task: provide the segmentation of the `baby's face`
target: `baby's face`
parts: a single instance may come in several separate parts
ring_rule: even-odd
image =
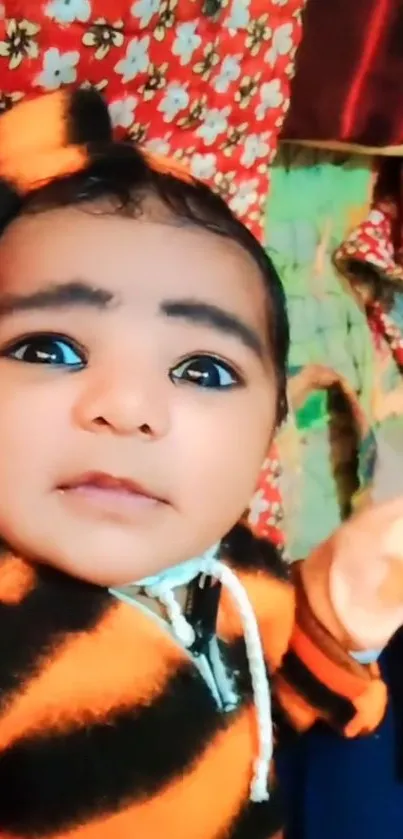
[[[17,551],[100,584],[120,584],[141,578],[198,554],[217,542],[240,518],[250,501],[273,430],[276,404],[276,384],[267,339],[267,301],[260,273],[249,256],[235,244],[193,227],[131,219],[73,208],[20,217],[0,239],[0,535]]]

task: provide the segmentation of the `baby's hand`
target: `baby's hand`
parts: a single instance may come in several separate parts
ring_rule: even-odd
[[[341,527],[303,563],[301,571],[310,603],[317,617],[346,648],[352,650],[383,649],[403,621],[403,497],[366,508]]]

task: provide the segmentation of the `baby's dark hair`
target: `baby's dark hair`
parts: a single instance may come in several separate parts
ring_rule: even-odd
[[[267,321],[274,368],[278,384],[276,421],[279,425],[285,418],[287,411],[286,386],[286,370],[289,345],[289,329],[284,292],[278,274],[265,250],[248,229],[236,218],[224,201],[207,186],[197,180],[176,175],[175,166],[165,171],[153,166],[152,161],[129,141],[118,141],[113,139],[105,104],[94,91],[76,91],[70,113],[74,109],[74,126],[82,135],[73,137],[71,141],[84,141],[88,151],[88,162],[79,171],[54,178],[47,183],[22,195],[0,182],[0,235],[7,225],[20,214],[45,211],[50,209],[106,201],[106,212],[120,213],[135,218],[148,211],[147,205],[154,205],[154,212],[163,211],[167,216],[209,231],[214,235],[234,241],[250,255],[260,272],[267,296]]]

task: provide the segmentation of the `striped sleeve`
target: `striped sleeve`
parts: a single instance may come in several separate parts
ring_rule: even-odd
[[[276,696],[288,720],[295,729],[303,731],[319,720],[325,721],[349,738],[373,731],[381,721],[385,713],[387,698],[386,686],[382,680],[378,665],[362,665],[352,658],[317,620],[309,604],[297,564],[295,568],[295,583],[296,605],[295,621],[287,651],[275,676]]]

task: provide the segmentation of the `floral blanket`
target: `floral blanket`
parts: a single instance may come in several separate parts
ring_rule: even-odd
[[[44,0],[6,0],[1,5],[0,48],[1,107],[8,107],[25,95],[34,95],[70,84],[93,85],[107,97],[115,126],[138,142],[164,155],[174,155],[186,161],[195,175],[207,181],[226,198],[233,209],[261,236],[262,214],[268,191],[268,167],[276,150],[277,140],[289,102],[289,88],[297,46],[301,35],[301,12],[304,0]]]

